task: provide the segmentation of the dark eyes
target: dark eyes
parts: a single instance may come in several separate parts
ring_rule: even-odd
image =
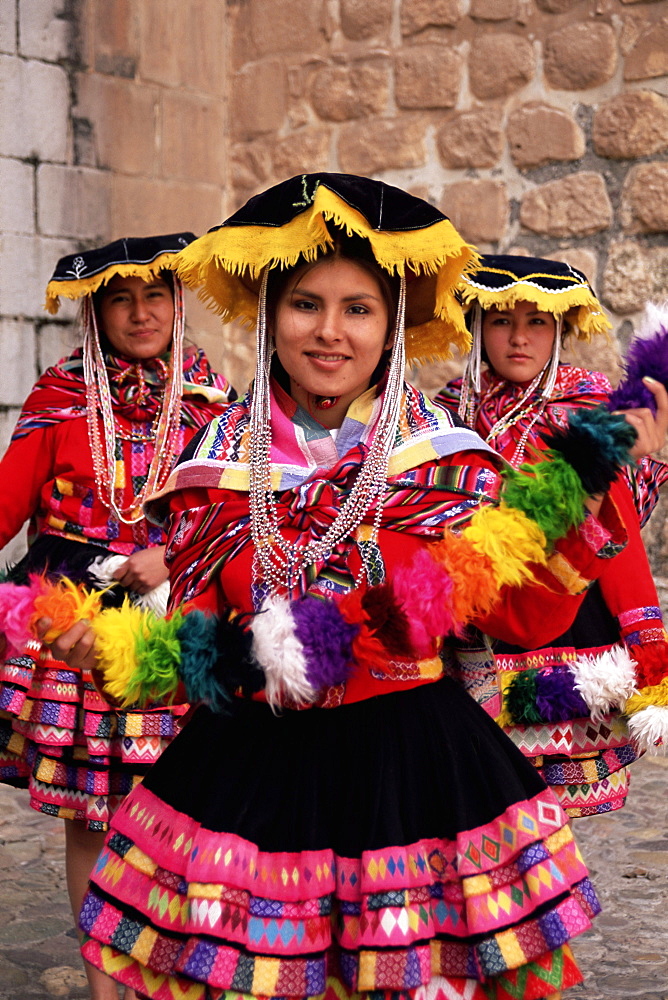
[[[318,304],[312,300],[306,299],[297,299],[292,302],[293,307],[302,311],[316,311],[318,308]],[[362,304],[356,303],[348,306],[346,311],[354,315],[365,315],[369,313],[369,308]]]

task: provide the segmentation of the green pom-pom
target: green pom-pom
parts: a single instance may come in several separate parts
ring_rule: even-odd
[[[170,702],[175,696],[180,680],[178,669],[181,658],[181,645],[177,634],[183,623],[183,614],[178,608],[169,619],[157,618],[152,622],[147,636],[141,635],[137,638],[136,649],[136,669],[132,678],[133,683],[139,690],[138,702],[143,705],[149,702]]]
[[[572,526],[579,525],[584,519],[584,504],[587,494],[576,471],[559,455],[555,454],[552,460],[539,462],[535,465],[523,464],[518,471],[509,467],[501,472],[504,481],[501,496],[508,506],[522,511],[540,526],[550,544],[564,536]]]
[[[505,693],[505,706],[514,723],[529,725],[543,722],[542,717],[536,706],[536,678],[538,671],[531,669],[517,674],[512,680]]]

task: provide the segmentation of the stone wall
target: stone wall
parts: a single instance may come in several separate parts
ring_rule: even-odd
[[[59,256],[125,236],[190,230],[199,234],[223,218],[223,193],[226,177],[226,110],[227,66],[224,4],[214,0],[7,0],[0,0],[0,347],[0,451],[4,450],[21,404],[40,371],[72,348],[76,340],[73,304],[65,302],[55,320],[42,311],[45,286]],[[216,329],[218,324],[193,297],[191,316],[195,325]],[[220,338],[202,338],[220,352]]]

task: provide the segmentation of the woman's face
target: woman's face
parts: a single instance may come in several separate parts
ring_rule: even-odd
[[[273,331],[278,358],[289,377],[291,397],[326,426],[339,427],[350,403],[366,389],[385,349],[390,346],[388,309],[379,282],[366,269],[349,260],[335,258],[306,268],[286,285],[277,302]],[[316,397],[340,397],[332,409],[320,410],[316,404]]]
[[[489,309],[483,318],[482,333],[483,344],[490,366],[497,375],[515,383],[530,382],[544,367],[551,357],[556,333],[556,318],[550,313],[540,311],[534,303],[523,301],[516,304],[513,309],[505,311]]]
[[[174,305],[172,292],[168,284],[161,277],[147,282],[138,277],[124,278],[116,274],[104,288],[99,308],[99,326],[116,352],[132,359],[147,359],[162,355],[171,345],[174,317]]]

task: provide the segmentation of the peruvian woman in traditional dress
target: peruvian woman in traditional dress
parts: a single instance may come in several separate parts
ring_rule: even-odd
[[[469,622],[508,642],[544,641],[567,627],[583,600],[582,591],[624,547],[626,536],[600,476],[601,496],[590,500],[577,472],[564,460],[559,470],[575,497],[569,514],[558,507],[564,479],[557,482],[548,534],[536,524],[533,481],[505,484],[491,447],[404,380],[405,361],[447,356],[452,343],[465,348],[469,338],[454,290],[462,271],[477,260],[446,217],[425,202],[385,183],[347,175],[322,173],[292,178],[260,195],[180,254],[178,272],[218,306],[223,318],[256,325],[257,365],[252,389],[195,439],[147,510],[169,529],[171,611],[165,622],[143,622],[132,664],[109,653],[109,636],[123,629],[122,609],[70,626],[53,644],[55,654],[95,667],[100,684],[118,699],[184,690],[196,713],[115,815],[80,916],[85,958],[142,995],[162,1000],[249,997],[425,1000],[553,997],[580,978],[568,941],[589,926],[598,905],[563,811],[536,771],[479,705],[443,671],[456,639]],[[629,425],[610,415],[611,438]]]
[[[634,403],[627,394],[611,397],[612,387],[605,375],[559,361],[564,341],[604,334],[610,325],[584,274],[564,262],[520,256],[486,255],[479,270],[463,278],[460,291],[468,308],[473,340],[463,379],[454,380],[435,399],[456,413],[516,469],[524,463],[542,462],[551,443],[544,437],[576,421],[579,413],[622,408],[638,434],[630,455],[643,462],[617,477],[609,492],[630,539],[623,552],[607,565],[587,594],[572,626],[562,633],[555,632],[548,643],[493,640],[493,655],[474,644],[461,654],[466,683],[550,785],[571,818],[616,810],[625,803],[629,782],[628,766],[643,752],[668,735],[668,648],[659,601],[640,533],[639,512],[648,517],[661,482],[668,478],[666,466],[646,456],[663,445],[668,418],[667,397],[661,382],[647,378]],[[593,448],[588,460],[594,473],[597,455]]]
[[[43,575],[109,588],[102,597],[105,604],[120,604],[125,596],[164,612],[168,590],[164,531],[146,521],[141,508],[144,497],[164,484],[178,454],[202,425],[221,413],[231,394],[227,380],[212,371],[202,350],[184,346],[183,289],[170,269],[174,256],[195,237],[186,233],[150,238],[131,238],[61,259],[47,288],[47,310],[57,312],[60,296],[81,300],[82,346],[42,374],[23,407],[8,450],[0,464],[0,549],[29,521],[28,555],[9,573],[9,580],[22,584]],[[67,881],[73,910],[78,914],[91,868],[102,846],[112,813],[175,735],[176,721],[187,705],[117,712],[95,692],[89,672],[57,663],[36,639],[23,642],[13,635],[0,670],[0,780],[29,789],[31,805],[40,812],[65,818]],[[18,609],[11,588],[5,585],[0,611],[0,631],[9,634]],[[91,997],[116,997],[116,984],[89,966]]]

